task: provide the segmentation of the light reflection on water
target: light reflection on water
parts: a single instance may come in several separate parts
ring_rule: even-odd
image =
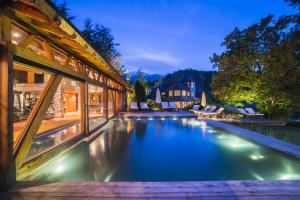
[[[140,120],[136,120],[128,118],[124,119],[121,118],[108,123],[105,132],[91,143],[83,143],[76,148],[65,157],[44,166],[36,173],[29,176],[27,180],[49,180],[53,181],[70,180],[124,181],[182,181],[205,180],[235,180],[250,179],[263,180],[300,179],[300,161],[251,142],[208,125],[204,121],[200,121],[196,119],[180,119],[166,118],[163,120],[155,118],[151,120],[140,118]]]

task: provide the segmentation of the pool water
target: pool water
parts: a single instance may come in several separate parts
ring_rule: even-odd
[[[84,180],[107,181],[191,181],[214,180],[263,180],[300,179],[300,161],[289,156],[270,149],[208,125],[203,121],[191,118],[139,119],[117,118],[107,123],[103,133],[91,142],[83,142],[68,153],[57,157],[53,160],[26,177],[25,180],[56,181]]]
[[[262,134],[279,139],[293,144],[300,145],[300,127],[292,126],[272,125],[260,125],[236,124],[236,126],[250,130]]]

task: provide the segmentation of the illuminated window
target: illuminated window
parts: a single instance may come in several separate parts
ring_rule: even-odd
[[[88,104],[89,124],[89,129],[90,131],[103,124],[106,120],[105,111],[104,92],[103,88],[101,87],[96,86],[88,84]]]
[[[190,96],[190,92],[188,90],[187,95],[188,96]]]
[[[21,132],[22,128],[26,125],[27,120],[35,105],[39,99],[42,94],[45,87],[51,75],[41,71],[18,64],[14,64],[13,75],[13,90],[14,100],[13,111],[14,113],[13,118],[14,122],[13,127],[13,141],[16,142],[20,137]]]
[[[182,96],[186,96],[187,91],[186,90],[182,90]]]
[[[173,91],[171,89],[169,92],[169,96],[172,97],[173,95]]]
[[[47,113],[40,126],[34,139],[33,144],[27,156],[29,157],[65,142],[77,136],[81,133],[81,115],[80,82],[67,78],[63,78],[61,82],[56,91],[51,104],[48,109]]]
[[[174,92],[174,96],[180,96],[180,90],[175,90]]]

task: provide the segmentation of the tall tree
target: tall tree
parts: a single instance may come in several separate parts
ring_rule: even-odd
[[[119,44],[115,42],[115,40],[109,28],[99,24],[95,24],[95,26],[92,22],[91,19],[87,18],[84,24],[84,28],[82,31],[83,34],[87,39],[106,61],[110,63],[113,67],[123,75],[125,72],[125,66],[120,64],[120,59],[121,55],[117,48]]]
[[[74,19],[75,19],[76,16],[72,14],[68,5],[66,1],[67,0],[65,0],[61,3],[57,3],[55,0],[53,1],[54,3],[62,14],[69,20],[72,21]]]
[[[300,96],[300,61],[300,42],[299,15],[283,16],[277,19],[270,15],[264,18],[258,23],[251,26],[243,30],[236,28],[230,34],[226,36],[222,44],[226,50],[219,55],[215,54],[211,57],[211,61],[218,72],[213,79],[212,87],[215,96],[225,103],[236,103],[244,100],[249,102],[255,101],[260,109],[265,112],[275,115],[280,116],[287,114],[292,114],[293,111],[300,109],[300,104],[299,100]]]
[[[291,6],[297,9],[300,9],[300,0],[285,0],[285,2],[286,2]]]
[[[146,100],[146,96],[145,89],[142,83],[138,80],[135,83],[134,90],[135,88],[135,94],[137,102],[137,104],[140,111],[141,109],[140,102],[145,102]]]

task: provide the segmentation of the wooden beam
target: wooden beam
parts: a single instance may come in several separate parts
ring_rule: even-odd
[[[32,34],[28,36],[23,42],[19,44],[19,46],[25,48],[30,44],[31,44],[32,41],[36,38],[35,35]]]
[[[70,63],[72,58],[69,56],[68,55],[63,66],[67,67],[71,66],[69,65]]]
[[[13,185],[15,181],[15,169],[13,153],[13,124],[13,91],[13,79],[12,60],[12,56],[9,52],[7,46],[0,44],[0,154],[1,152],[0,159],[0,190],[7,189]]]
[[[11,3],[11,7],[15,9],[15,10],[32,18],[43,22],[46,22],[53,25],[58,27],[60,25],[61,21],[58,19],[52,19],[47,15],[43,13],[38,9],[35,6],[31,5],[18,1],[17,2],[13,2]]]
[[[9,50],[9,45],[11,41],[11,20],[3,15],[0,15],[0,24],[1,28],[0,35],[0,190],[5,190],[11,187],[15,182],[16,173],[13,154],[13,104],[13,68],[12,64],[13,56]]]
[[[17,168],[21,166],[27,155],[29,151],[32,144],[32,142],[45,116],[48,109],[51,104],[56,91],[63,77],[64,76],[58,75],[53,75],[50,79],[42,95],[34,107],[27,121],[27,123],[22,131],[22,133],[21,137],[17,142],[16,147],[14,152],[16,160],[16,166]]]
[[[56,70],[56,71],[65,73],[74,77],[78,79],[78,78],[82,80],[86,79],[86,77],[84,75],[80,74],[73,70],[69,68],[59,64],[53,61],[47,59],[34,53],[31,51],[18,46],[16,46],[15,52],[15,56],[16,55],[25,59],[39,64],[50,68]]]
[[[80,121],[81,125],[81,132],[87,134],[88,134],[89,127],[88,118],[88,86],[87,82],[82,82],[80,85],[80,90],[81,110],[81,117]]]
[[[68,33],[60,29],[59,27],[55,26],[52,25],[45,22],[42,22],[35,19],[31,19],[31,23],[35,28],[43,30],[50,33],[54,34],[59,37],[65,37],[70,39],[74,39],[76,38],[76,34],[69,35]]]
[[[43,41],[42,43],[45,51],[46,53],[47,58],[52,61],[55,62],[55,60],[52,52],[50,47],[47,42]]]

